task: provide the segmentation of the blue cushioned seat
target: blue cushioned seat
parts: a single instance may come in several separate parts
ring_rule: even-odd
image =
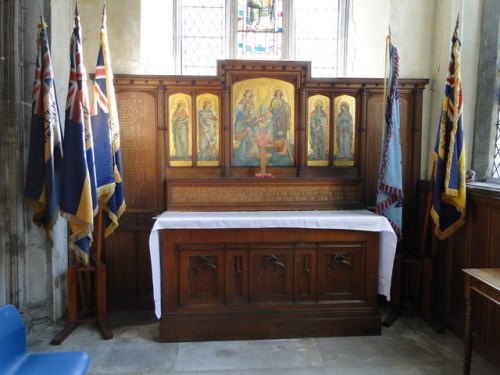
[[[0,374],[5,375],[39,375],[43,374],[52,375],[86,375],[90,360],[88,354],[84,352],[71,352],[39,353],[29,354],[26,349],[26,339],[24,322],[15,306],[11,305],[6,305],[0,308]]]

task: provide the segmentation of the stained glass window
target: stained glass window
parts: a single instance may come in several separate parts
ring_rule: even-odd
[[[238,0],[237,43],[237,58],[253,58],[276,59],[283,58],[283,9],[281,0]]]
[[[216,60],[221,59],[299,60],[312,62],[312,75],[316,77],[333,77],[343,75],[344,69],[346,30],[349,0],[237,0],[175,0],[176,7],[177,38],[177,73],[188,75],[216,75]]]

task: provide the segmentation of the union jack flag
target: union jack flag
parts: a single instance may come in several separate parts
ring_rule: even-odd
[[[94,150],[96,158],[96,170],[99,205],[103,209],[104,231],[104,237],[108,236],[118,227],[118,221],[125,210],[126,206],[124,197],[122,164],[121,159],[119,123],[112,73],[106,26],[106,15],[104,6],[102,25],[100,33],[100,39],[101,43],[98,55],[94,88],[94,97],[91,109],[92,128],[94,136]]]
[[[37,40],[38,51],[35,66],[35,78],[32,93],[32,111],[29,155],[24,195],[35,204],[35,210],[33,220],[44,228],[50,236],[50,231],[58,218],[59,208],[60,184],[63,152],[62,147],[61,127],[57,102],[54,79],[47,30],[47,26],[42,19]]]
[[[435,234],[440,239],[444,239],[463,225],[466,220],[466,192],[465,169],[466,161],[462,119],[463,94],[461,77],[460,40],[458,36],[458,28],[459,24],[458,18],[452,38],[450,56],[440,119],[433,156],[435,164],[435,170],[432,205],[430,214],[435,224]]]
[[[89,102],[87,88],[87,74],[84,66],[80,20],[77,9],[75,15],[74,29],[71,37],[70,50],[70,75],[66,107],[65,134],[63,148],[65,155],[63,166],[62,188],[61,195],[61,211],[70,224],[70,247],[74,252],[77,262],[86,265],[89,260],[89,249],[92,242],[93,220],[97,210],[97,194],[92,132],[89,113]]]

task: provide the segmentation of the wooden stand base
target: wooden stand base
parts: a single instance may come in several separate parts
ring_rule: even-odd
[[[432,260],[424,256],[412,256],[405,258],[401,255],[396,255],[393,271],[393,280],[391,304],[391,311],[383,321],[382,325],[389,328],[397,319],[402,314],[407,313],[420,315],[434,330],[437,333],[444,333],[445,329],[437,322],[432,317]],[[411,284],[410,288],[418,289],[413,293],[416,300],[409,303],[404,303],[404,307],[402,307],[401,298],[402,265],[413,266],[417,271],[417,282],[408,282],[405,284]],[[421,308],[416,307],[418,304],[417,300],[421,300]]]
[[[79,324],[90,322],[96,322],[105,340],[113,338],[113,334],[106,321],[106,265],[102,263],[91,266],[69,266],[67,275],[68,293],[68,324],[49,342],[53,345],[59,345],[74,331]],[[94,296],[95,300],[91,297]]]

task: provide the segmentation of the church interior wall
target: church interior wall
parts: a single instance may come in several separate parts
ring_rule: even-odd
[[[476,90],[477,52],[482,1],[446,0],[436,2],[432,0],[413,1],[409,0],[352,0],[346,75],[350,77],[383,77],[386,34],[390,25],[394,44],[400,49],[400,78],[430,78],[430,83],[424,92],[421,177],[429,177],[432,162],[430,157],[438,121],[449,54],[450,38],[458,12],[461,18],[463,82],[469,92]],[[16,264],[16,272],[8,271],[11,275],[0,292],[0,303],[15,302],[22,306],[43,305],[45,313],[55,320],[65,313],[65,274],[67,259],[65,223],[61,218],[55,229],[53,246],[46,238],[44,233],[31,222],[32,212],[21,199],[22,189],[20,183],[12,185],[11,189],[17,189],[15,204],[20,215],[6,218],[5,228],[11,234],[19,228],[25,229],[18,243],[19,251],[3,259],[1,268],[5,270]],[[159,2],[172,6],[173,1],[151,0],[112,0],[107,2],[108,30],[114,72],[124,74],[174,74],[173,11],[156,14],[155,21],[142,26],[147,21],[146,2],[150,8]],[[62,122],[64,120],[64,106],[67,89],[69,40],[71,34],[75,1],[57,0],[45,0],[43,4],[48,22],[53,65],[56,76],[56,86]],[[20,0],[16,2],[25,6],[21,35],[24,47],[22,76],[23,100],[22,131],[13,136],[22,139],[24,157],[9,163],[16,164],[20,182],[26,168],[34,58],[36,54],[35,37],[39,11],[31,2]],[[87,0],[79,2],[82,25],[84,54],[87,70],[92,74],[97,55],[102,0]],[[472,139],[475,95],[467,95],[464,108],[465,139]],[[146,47],[145,40],[155,42]],[[17,298],[11,301],[14,290]],[[471,145],[466,145],[469,156]],[[147,71],[150,64],[153,72]],[[3,240],[3,247],[9,242]]]

